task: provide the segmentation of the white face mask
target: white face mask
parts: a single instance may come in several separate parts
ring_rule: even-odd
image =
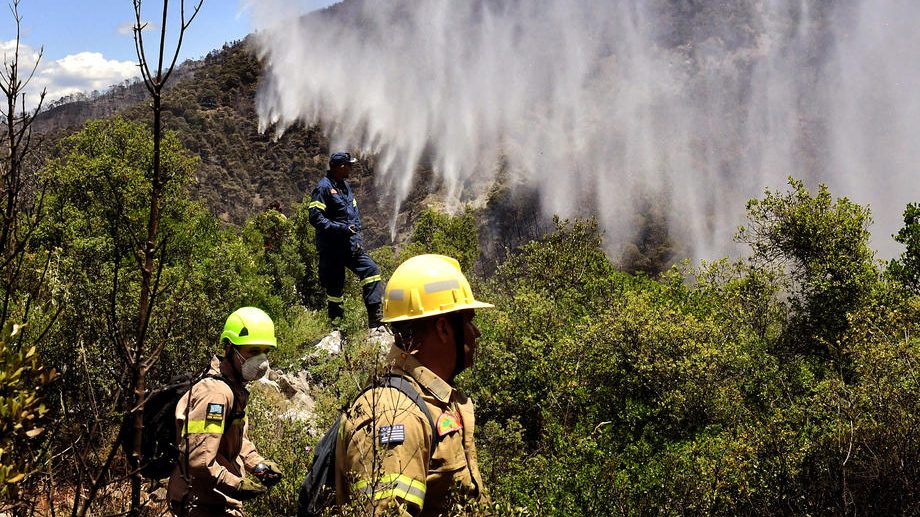
[[[269,368],[269,362],[266,354],[263,353],[249,358],[242,362],[241,375],[245,381],[250,382],[258,379],[264,376],[267,372]],[[236,352],[240,357],[241,361],[244,359],[238,351]]]

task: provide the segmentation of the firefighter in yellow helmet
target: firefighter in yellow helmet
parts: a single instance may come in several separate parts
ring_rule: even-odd
[[[389,353],[390,375],[402,376],[421,397],[428,410],[428,415],[402,391],[382,384],[361,394],[344,414],[336,449],[336,493],[339,506],[356,500],[370,508],[395,510],[404,515],[440,515],[447,512],[449,500],[456,497],[473,501],[488,502],[478,467],[474,438],[475,419],[473,402],[452,384],[456,375],[473,364],[479,330],[473,322],[475,309],[493,306],[475,299],[456,259],[439,255],[420,255],[407,260],[395,270],[386,288],[383,321],[390,324],[396,340]]]
[[[168,495],[173,515],[182,517],[213,516],[243,516],[242,501],[259,496],[282,478],[283,474],[277,464],[262,457],[247,436],[246,406],[249,394],[244,384],[261,378],[268,370],[267,352],[277,347],[273,322],[265,312],[255,307],[243,307],[232,313],[226,321],[221,337],[224,355],[213,357],[209,372],[181,398],[176,407],[178,460],[169,480]]]

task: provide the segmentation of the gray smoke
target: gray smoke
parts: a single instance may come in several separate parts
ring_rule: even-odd
[[[700,258],[735,252],[730,238],[743,218],[745,200],[784,186],[789,175],[830,185],[833,193],[870,206],[876,221],[873,244],[888,256],[898,251],[890,235],[900,227],[900,215],[907,202],[920,200],[920,2],[913,0],[748,0],[744,1],[614,0],[349,0],[322,14],[299,18],[290,0],[263,0],[250,6],[261,28],[257,42],[267,67],[257,100],[262,126],[280,132],[294,123],[323,124],[335,148],[359,149],[377,155],[377,185],[392,197],[394,214],[414,186],[418,167],[431,165],[454,205],[475,198],[502,168],[517,183],[538,189],[544,211],[567,216],[596,212],[613,248],[635,236],[635,207],[651,199],[666,204],[672,232]]]

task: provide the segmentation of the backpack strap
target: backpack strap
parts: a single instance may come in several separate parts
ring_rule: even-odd
[[[224,382],[230,390],[232,398],[232,401],[230,411],[228,418],[231,423],[235,419],[240,417],[243,415],[237,415],[238,406],[237,403],[237,395],[230,381],[221,373],[215,374],[205,373],[201,378],[212,378]]]
[[[419,407],[428,420],[432,433],[432,438],[431,447],[429,453],[429,461],[431,460],[439,440],[434,420],[426,403],[410,381],[400,375],[391,373],[384,376],[383,381],[380,385],[371,384],[366,387],[362,392],[378,387],[389,387],[397,389],[409,398],[415,404]]]

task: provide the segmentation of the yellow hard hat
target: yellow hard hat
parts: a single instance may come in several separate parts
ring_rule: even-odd
[[[427,254],[413,257],[402,263],[394,272],[388,282],[384,298],[384,313],[383,322],[389,323],[409,320],[466,309],[487,308],[493,305],[475,300],[468,281],[462,272],[457,260],[443,255]]]

